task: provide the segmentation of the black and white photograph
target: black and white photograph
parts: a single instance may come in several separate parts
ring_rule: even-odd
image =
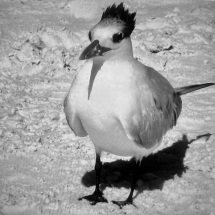
[[[215,215],[215,0],[120,0],[0,0],[0,215],[152,215]]]

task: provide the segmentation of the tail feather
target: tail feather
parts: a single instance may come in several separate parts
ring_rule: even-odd
[[[189,93],[193,91],[198,90],[202,88],[208,87],[215,84],[215,83],[206,83],[204,84],[200,84],[187,86],[178,88],[175,88],[176,93],[179,95],[183,95]]]

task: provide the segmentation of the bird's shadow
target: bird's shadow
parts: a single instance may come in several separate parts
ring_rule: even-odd
[[[185,156],[187,150],[189,146],[192,142],[196,140],[204,137],[208,139],[212,134],[203,134],[205,135],[198,136],[194,139],[188,141],[187,136],[183,135],[182,139],[176,142],[171,146],[147,157],[142,159],[141,165],[139,181],[139,186],[137,186],[137,193],[135,197],[140,193],[146,190],[162,189],[164,182],[167,180],[174,178],[175,175],[181,177],[184,172],[189,168],[184,165],[183,160]],[[100,186],[103,191],[107,187],[115,187],[119,188],[123,187],[129,189],[131,185],[132,179],[133,170],[135,165],[135,159],[128,160],[130,161],[119,160],[112,162],[103,164],[101,176],[101,184]],[[88,187],[95,185],[95,171],[93,170],[89,172],[86,172],[82,179],[82,184]]]

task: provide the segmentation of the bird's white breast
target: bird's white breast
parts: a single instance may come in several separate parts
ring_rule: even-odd
[[[69,94],[70,101],[72,108],[80,119],[81,122],[84,128],[90,137],[95,146],[97,152],[106,151],[117,155],[126,156],[134,156],[139,159],[143,156],[151,153],[152,149],[147,149],[135,143],[125,132],[125,128],[132,120],[136,120],[137,114],[136,101],[137,103],[138,85],[137,87],[138,80],[133,71],[132,64],[128,62],[123,64],[116,61],[104,63],[97,75],[95,79],[89,100],[88,99],[88,88],[90,76],[90,72],[92,67],[92,62],[88,61],[81,71],[78,74]]]

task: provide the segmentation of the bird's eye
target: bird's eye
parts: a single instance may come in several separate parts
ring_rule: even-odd
[[[124,36],[123,33],[117,33],[113,35],[112,39],[114,43],[118,43],[122,40]]]
[[[88,35],[90,42],[92,39],[91,32],[89,32]]]

